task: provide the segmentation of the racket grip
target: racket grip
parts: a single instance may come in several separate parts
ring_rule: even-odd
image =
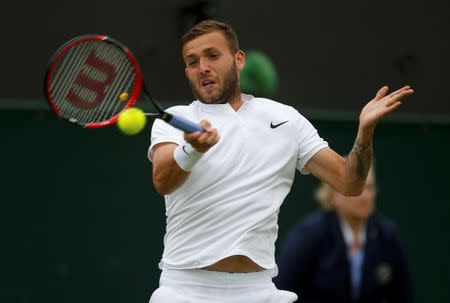
[[[185,132],[190,133],[196,132],[199,131],[203,133],[205,131],[204,128],[197,124],[181,117],[175,116],[173,114],[169,122],[168,123],[177,128]]]

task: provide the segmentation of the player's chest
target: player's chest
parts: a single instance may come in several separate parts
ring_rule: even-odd
[[[233,154],[237,156],[241,156],[245,154],[263,159],[264,158],[270,159],[274,157],[282,158],[295,156],[298,145],[297,139],[297,135],[291,121],[287,119],[280,119],[269,115],[261,116],[251,116],[241,115],[237,113],[233,113],[223,116],[212,116],[207,118],[217,130],[221,137],[218,145],[217,150],[228,155]]]

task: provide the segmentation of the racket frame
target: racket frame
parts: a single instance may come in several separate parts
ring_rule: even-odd
[[[50,61],[46,72],[44,84],[44,90],[46,98],[51,108],[56,115],[70,122],[75,123],[85,128],[95,128],[108,126],[116,123],[121,113],[125,110],[134,106],[141,93],[145,99],[153,104],[158,113],[146,113],[146,117],[159,118],[175,127],[188,132],[192,132],[197,131],[204,132],[203,127],[181,117],[175,116],[163,110],[153,98],[144,85],[142,72],[135,56],[130,49],[118,41],[106,35],[89,34],[75,37],[65,43],[55,52]],[[123,108],[114,116],[106,120],[88,123],[84,125],[80,124],[74,119],[72,120],[62,115],[51,94],[50,88],[52,81],[53,72],[56,68],[62,57],[72,48],[76,45],[88,41],[101,41],[108,42],[113,46],[118,48],[125,53],[133,68],[135,73],[135,84],[132,92]]]
[[[45,95],[50,107],[57,116],[63,118],[71,123],[75,123],[85,128],[96,128],[109,126],[116,123],[121,113],[128,108],[133,107],[139,97],[141,91],[143,86],[143,76],[137,60],[133,53],[124,45],[118,41],[108,36],[95,34],[84,35],[75,37],[68,41],[58,48],[51,58],[45,75],[44,90]],[[87,41],[104,41],[109,43],[115,47],[120,48],[126,55],[132,65],[135,75],[135,84],[132,92],[127,102],[119,113],[109,119],[103,121],[87,123],[88,124],[83,125],[66,117],[62,116],[61,112],[51,94],[50,87],[53,73],[61,59],[68,51],[77,45]],[[158,106],[155,106],[159,112],[162,109]]]

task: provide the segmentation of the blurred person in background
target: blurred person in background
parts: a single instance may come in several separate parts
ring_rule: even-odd
[[[291,231],[287,238],[278,260],[279,274],[274,280],[277,288],[295,292],[303,303],[314,302],[341,303],[348,302],[369,303],[382,302],[409,303],[414,302],[410,271],[394,222],[374,212],[376,193],[375,171],[371,167],[362,195],[355,197],[345,197],[326,183],[322,183],[316,192],[316,198],[322,206],[322,210],[311,214],[300,220]]]

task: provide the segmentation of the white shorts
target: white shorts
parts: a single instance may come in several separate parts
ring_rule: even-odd
[[[297,295],[291,292],[280,290],[276,288],[272,281],[271,272],[268,270],[252,273],[227,273],[198,269],[178,270],[164,269],[161,274],[160,281],[160,287],[152,294],[149,303],[257,303],[289,303],[297,301]]]

